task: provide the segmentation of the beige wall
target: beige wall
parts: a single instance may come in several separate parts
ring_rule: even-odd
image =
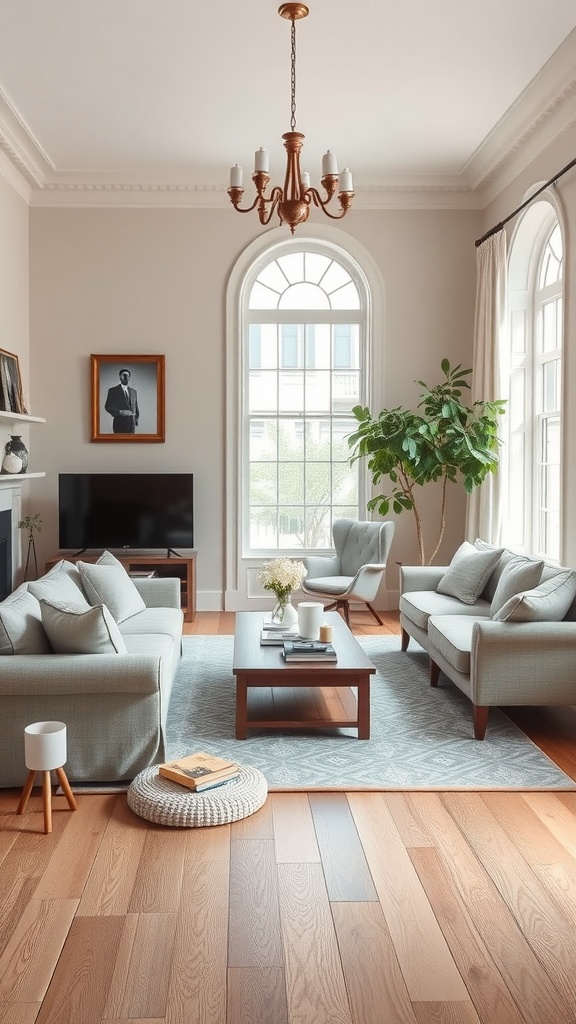
[[[40,546],[42,559],[57,548],[56,491],[58,471],[193,471],[195,476],[195,526],[198,555],[198,605],[205,609],[221,607],[225,570],[225,300],[227,279],[242,250],[258,233],[257,221],[231,211],[31,209],[30,242],[32,390],[34,410],[49,421],[34,433],[34,464],[47,469],[48,477],[34,486],[30,511],[41,510],[46,524]],[[480,228],[480,213],[459,211],[351,212],[345,228],[362,244],[379,267],[385,290],[384,334],[375,341],[383,347],[384,380],[376,384],[383,404],[416,403],[419,390],[414,378],[436,382],[442,357],[471,364],[475,282],[475,240]],[[166,444],[101,444],[89,442],[89,353],[164,353],[166,357]],[[454,491],[449,510],[449,529],[443,551],[448,558],[463,536],[464,503],[462,493]],[[392,560],[414,561],[417,557],[411,515],[400,519]],[[392,567],[387,586],[395,591],[398,571]]]

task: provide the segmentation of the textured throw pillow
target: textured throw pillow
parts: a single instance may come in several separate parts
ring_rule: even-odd
[[[482,552],[475,550],[471,544],[472,554],[460,554],[461,548],[457,551],[448,568],[437,586],[437,592],[455,597],[466,604],[473,604],[482,592],[489,577],[499,560],[503,549],[495,549],[491,551]]]
[[[101,565],[110,565],[122,568],[126,572],[125,568],[119,560],[112,553],[106,550],[98,557],[96,564]]]
[[[537,587],[541,580],[543,561],[539,561],[522,556],[515,556],[507,562],[502,571],[491,603],[490,612],[492,618],[513,596]]]
[[[127,653],[127,649],[117,625],[108,609],[102,605],[90,607],[86,610],[60,605],[42,600],[40,604],[43,627],[55,653],[70,654],[114,654]]]
[[[146,606],[136,587],[123,567],[113,565],[88,563],[79,561],[78,566],[85,591],[92,605],[105,604],[110,611],[116,622],[119,623],[145,609]]]
[[[28,590],[24,583],[15,591],[0,603],[0,655],[25,654],[43,654],[51,652],[50,644],[42,625],[40,604]]]
[[[576,573],[570,570],[557,574],[533,589],[516,595],[509,600],[493,617],[495,621],[519,621],[523,622],[542,621],[562,621],[567,613],[576,595]]]
[[[71,563],[61,561],[48,572],[37,580],[28,582],[28,588],[31,594],[39,601],[43,599],[87,609],[90,605],[81,588],[81,577],[75,566]]]

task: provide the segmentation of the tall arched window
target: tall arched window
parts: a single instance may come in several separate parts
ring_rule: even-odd
[[[240,419],[242,436],[242,546],[244,555],[250,557],[299,553],[328,548],[332,543],[332,522],[337,517],[359,518],[365,514],[365,494],[361,492],[360,465],[350,466],[347,439],[354,427],[353,406],[367,403],[366,287],[358,267],[322,244],[292,242],[264,255],[251,269],[244,288]]]
[[[508,499],[504,527],[504,541],[518,550],[531,551],[553,560],[561,560],[561,436],[563,324],[563,245],[561,227],[555,210],[549,202],[537,202],[527,212],[517,227],[510,253],[509,268],[510,344],[508,430]]]

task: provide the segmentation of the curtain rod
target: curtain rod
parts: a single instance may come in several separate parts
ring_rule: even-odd
[[[487,232],[475,242],[475,246],[478,247],[491,236],[503,229],[506,224],[525,208],[532,203],[535,198],[550,186],[554,184],[568,171],[576,165],[576,157],[553,177],[543,185],[517,208],[509,215]]]

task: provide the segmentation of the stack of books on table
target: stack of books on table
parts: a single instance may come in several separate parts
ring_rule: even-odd
[[[285,640],[298,638],[298,625],[285,626],[280,623],[273,622],[270,617],[264,616],[260,639],[261,645],[271,645],[282,646]]]
[[[284,641],[284,657],[287,662],[337,662],[337,655],[332,643],[325,643],[317,641],[295,640],[293,641]]]
[[[197,753],[159,765],[159,775],[198,793],[224,784],[237,777],[240,772],[239,766],[234,762],[203,752]]]

